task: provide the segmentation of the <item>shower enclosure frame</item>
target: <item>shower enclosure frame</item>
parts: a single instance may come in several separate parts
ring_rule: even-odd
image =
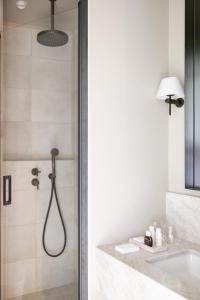
[[[78,213],[78,251],[78,300],[88,300],[88,224],[88,216],[87,212],[88,208],[88,0],[79,0],[78,3],[78,75],[78,144]],[[1,258],[0,261],[0,284],[2,283],[1,279]],[[2,246],[0,237],[0,256]],[[2,200],[2,183],[0,191]],[[1,82],[0,89],[0,94],[1,92],[2,82]],[[2,174],[1,174],[0,182],[2,182]],[[0,300],[1,300],[1,287],[0,289]],[[1,154],[1,147],[0,145],[0,156]],[[0,65],[2,61],[2,56],[1,58]],[[0,34],[0,41],[1,39],[1,32]],[[0,99],[0,105],[1,103],[1,97]],[[0,80],[1,81],[1,75]]]
[[[79,222],[79,259],[78,263],[79,267],[79,300],[88,300],[88,217],[87,213],[88,209],[87,202],[88,204],[88,0],[80,0],[78,3],[78,115],[79,124],[78,135],[78,184]]]

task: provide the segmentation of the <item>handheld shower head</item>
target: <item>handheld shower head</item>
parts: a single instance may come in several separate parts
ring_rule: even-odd
[[[59,150],[57,148],[53,148],[51,151],[52,158],[53,157],[55,157],[59,155]]]

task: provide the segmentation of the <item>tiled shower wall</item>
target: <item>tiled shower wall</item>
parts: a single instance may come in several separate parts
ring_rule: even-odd
[[[37,24],[32,24],[21,26],[6,25],[3,38],[4,48],[3,89],[4,94],[3,101],[3,174],[12,176],[12,205],[3,208],[3,242],[4,278],[3,283],[4,289],[4,299],[7,299],[38,291],[76,282],[77,272],[76,263],[77,249],[77,116],[77,9],[58,16],[61,23],[58,28],[67,32],[69,36],[69,43],[65,46],[57,48],[43,47],[36,42],[37,32],[48,28],[49,20],[42,20]],[[42,249],[42,230],[50,196],[50,182],[48,175],[51,171],[50,150],[54,147],[59,148],[60,154],[57,163],[57,182],[58,194],[67,230],[68,239],[67,248],[63,255],[57,258],[49,258]],[[54,199],[49,219],[46,239],[49,249],[59,249],[63,242],[63,233]],[[42,172],[39,177],[41,189],[37,190],[30,184],[33,177],[30,170],[37,166]]]
[[[57,147],[60,151],[60,158],[73,158],[76,151],[76,146],[74,136],[77,128],[76,121],[77,82],[77,74],[76,70],[77,62],[77,43],[76,39],[77,25],[77,11],[73,10],[65,14],[66,19],[70,24],[62,27],[69,34],[69,40],[68,44],[62,47],[54,48],[41,46],[36,40],[38,32],[47,28],[45,27],[29,25],[18,27],[6,26],[4,32],[3,46],[4,56],[4,119],[4,160],[16,160],[49,159],[50,155],[50,148]]]
[[[42,232],[50,195],[51,184],[48,175],[51,171],[51,161],[26,161],[4,162],[4,170],[6,170],[6,174],[12,174],[12,185],[13,189],[12,198],[12,205],[5,207],[3,214],[4,233],[3,244],[4,274],[3,272],[4,299],[8,299],[14,297],[42,290],[65,285],[75,282],[76,270],[76,230],[77,226],[76,211],[75,164],[73,160],[57,161],[57,185],[58,195],[67,231],[67,246],[64,254],[57,258],[51,258],[47,256],[42,247]],[[61,249],[63,242],[63,232],[60,221],[57,208],[54,200],[50,213],[50,217],[47,225],[46,238],[47,248],[51,251]],[[32,175],[31,168],[38,167],[42,172],[39,178],[40,182],[40,189],[36,190],[31,184]]]

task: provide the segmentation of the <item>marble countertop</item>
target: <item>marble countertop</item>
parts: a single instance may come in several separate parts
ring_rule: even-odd
[[[135,270],[152,279],[158,283],[161,284],[187,299],[194,300],[200,300],[200,287],[195,287],[191,285],[184,281],[182,281],[173,275],[163,271],[158,268],[152,264],[145,261],[151,258],[155,258],[159,256],[166,256],[177,251],[190,250],[192,249],[200,252],[200,245],[192,243],[187,241],[181,240],[176,240],[173,244],[168,246],[168,250],[161,253],[153,254],[144,250],[140,249],[140,251],[130,254],[121,254],[115,250],[115,245],[110,245],[100,246],[97,248],[104,252],[127,265]]]

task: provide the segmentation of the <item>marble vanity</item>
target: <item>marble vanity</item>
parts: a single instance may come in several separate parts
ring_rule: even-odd
[[[107,245],[98,247],[96,251],[97,263],[97,273],[100,291],[106,296],[108,300],[144,300],[148,299],[153,300],[184,300],[182,299],[196,300],[200,300],[200,267],[199,263],[200,257],[200,244],[195,241],[199,241],[200,223],[200,198],[191,196],[180,195],[171,193],[167,193],[166,198],[166,211],[167,219],[174,228],[176,233],[176,241],[171,245],[169,245],[167,251],[159,254],[153,254],[141,249],[137,252],[125,255],[120,253],[115,250],[115,245]],[[174,257],[171,263],[166,259]],[[153,262],[163,261],[165,263],[153,263]],[[177,261],[175,257],[177,253],[182,255],[178,255]],[[187,259],[190,259],[190,265],[188,265]],[[184,236],[187,240],[179,239]],[[183,265],[185,262],[185,269]],[[188,254],[190,257],[186,257]],[[193,274],[195,279],[193,280]]]
[[[200,245],[199,245],[186,241],[177,240],[173,245],[169,246],[168,250],[162,254],[153,254],[141,249],[139,251],[132,254],[125,255],[118,253],[115,249],[115,245],[99,246],[96,252],[97,258],[97,271],[99,282],[99,288],[109,300],[115,299],[116,300],[138,300],[142,299],[161,300],[181,300],[185,299],[196,300],[200,300],[200,285],[194,284],[185,280],[182,280],[174,274],[174,275],[161,269],[148,261],[153,258],[170,255],[175,253],[178,251],[188,251],[195,250],[200,256]]]

